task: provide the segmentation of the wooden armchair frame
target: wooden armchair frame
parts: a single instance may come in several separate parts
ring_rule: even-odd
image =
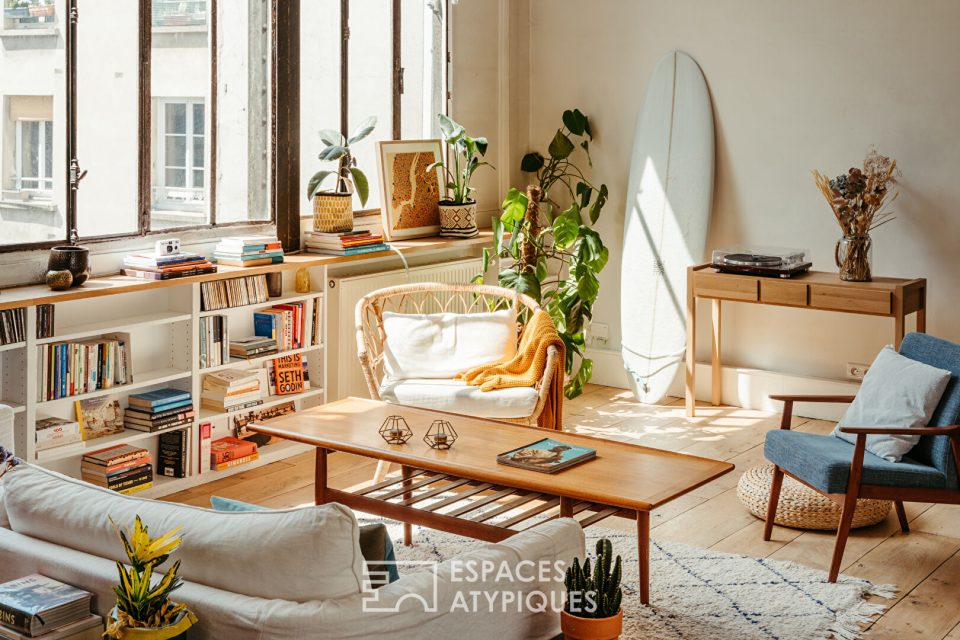
[[[388,311],[400,313],[473,313],[514,308],[521,327],[540,306],[533,298],[510,289],[486,285],[433,283],[416,283],[380,289],[369,293],[358,301],[355,312],[357,351],[371,398],[379,400],[384,358],[383,348],[386,335],[383,328],[383,312]],[[530,426],[537,426],[539,418],[545,407],[560,355],[556,347],[549,347],[544,374],[536,386],[538,399],[531,415],[523,418],[497,420]]]
[[[945,437],[950,439],[955,468],[960,474],[960,425],[942,427],[908,428],[862,427],[842,427],[841,432],[856,435],[847,488],[845,493],[823,494],[841,506],[841,514],[828,579],[836,583],[858,498],[893,500],[901,529],[905,533],[910,532],[903,502],[926,502],[948,504],[960,504],[960,490],[898,487],[893,486],[865,484],[861,482],[867,435],[875,434],[910,435]],[[790,430],[794,402],[851,403],[855,396],[783,395],[770,395],[771,399],[785,402],[780,429]],[[769,542],[774,524],[783,477],[787,475],[816,491],[823,493],[799,478],[775,465],[771,488],[763,539]]]

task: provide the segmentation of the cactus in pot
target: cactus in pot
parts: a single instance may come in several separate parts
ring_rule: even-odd
[[[593,566],[589,557],[582,564],[578,558],[566,571],[565,580],[567,599],[561,618],[561,623],[564,636],[573,640],[613,640],[619,637],[622,629],[622,591],[621,587],[622,561],[618,554],[614,560],[612,543],[607,539],[600,539],[596,545],[596,558]]]

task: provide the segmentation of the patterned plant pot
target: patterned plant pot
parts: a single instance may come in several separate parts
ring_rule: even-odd
[[[479,234],[476,215],[477,205],[475,201],[459,204],[454,204],[447,201],[440,201],[439,206],[440,220],[441,226],[440,237],[471,238]]]
[[[325,233],[336,233],[352,230],[353,226],[352,194],[340,194],[328,192],[319,192],[314,197],[314,221],[313,225],[314,231]]]

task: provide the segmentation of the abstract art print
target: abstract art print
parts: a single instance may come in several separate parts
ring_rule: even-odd
[[[440,232],[439,202],[441,186],[439,169],[427,170],[432,164],[442,159],[442,149],[440,140],[421,140],[417,141],[383,141],[378,143],[378,157],[382,202],[383,230],[387,241],[435,235]]]

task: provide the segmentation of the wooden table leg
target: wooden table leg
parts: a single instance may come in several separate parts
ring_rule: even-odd
[[[695,411],[695,389],[696,325],[696,299],[693,286],[693,271],[688,269],[687,290],[686,329],[687,329],[685,379],[685,405],[687,417],[694,417]]]
[[[650,513],[647,511],[637,511],[637,518],[638,542],[639,559],[638,557],[640,600],[641,604],[645,605],[649,604],[649,591],[650,571],[649,567],[650,527]]]
[[[327,503],[326,495],[327,483],[327,450],[321,447],[316,447],[315,477],[315,504],[319,505]]]
[[[721,404],[722,390],[721,355],[721,300],[717,299],[712,299],[712,332],[711,351],[712,373],[712,392],[711,399],[713,407]]]
[[[573,499],[566,497],[560,497],[560,517],[573,517]]]
[[[403,541],[404,545],[408,546],[412,545],[412,527],[410,523],[404,522],[403,525]],[[403,486],[406,487],[412,484],[411,478],[412,472],[408,466],[404,465],[402,467]],[[403,499],[406,500],[412,497],[412,492],[406,490],[403,494]]]
[[[920,292],[920,303],[919,307],[916,311],[916,331],[922,333],[926,333],[926,287],[923,287]]]

